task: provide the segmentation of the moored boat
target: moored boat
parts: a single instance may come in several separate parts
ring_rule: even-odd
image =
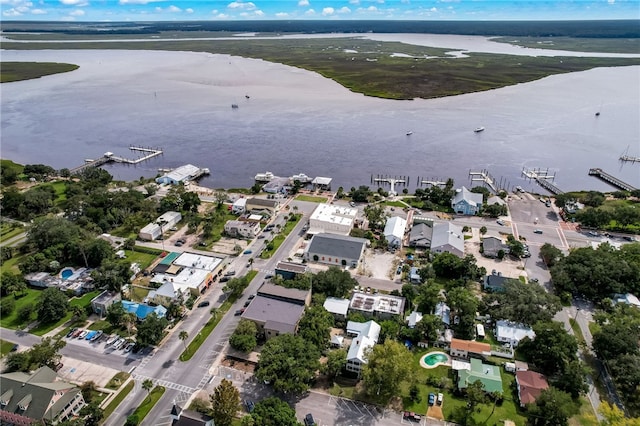
[[[482,127],[478,127],[473,131],[477,133],[484,131],[485,129],[485,128],[481,126]]]

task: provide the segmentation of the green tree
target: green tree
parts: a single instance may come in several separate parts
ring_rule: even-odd
[[[581,394],[585,394],[588,390],[588,386],[585,381],[585,378],[590,372],[583,362],[578,359],[574,359],[566,363],[562,368],[562,370],[558,379],[553,381],[555,387],[570,394],[575,401]],[[638,365],[640,368],[640,363]]]
[[[431,282],[427,282],[417,288],[417,295],[415,299],[416,303],[416,310],[424,313],[429,312],[433,312],[436,306],[442,299],[440,292],[440,288],[436,285]],[[404,292],[404,286],[403,289]]]
[[[562,306],[558,297],[545,291],[543,287],[536,285],[526,284],[514,279],[512,280],[505,280],[503,292],[490,293],[485,299],[486,303],[493,318],[505,319],[530,326],[540,321],[551,321],[557,312],[561,310]]]
[[[58,321],[64,317],[69,308],[69,304],[67,296],[57,288],[53,287],[46,288],[48,289],[43,290],[38,299],[38,309],[37,313],[38,321],[44,324],[47,324]]]
[[[338,376],[346,366],[346,361],[347,353],[346,349],[337,349],[329,352],[328,351],[326,363],[323,366],[323,372],[332,380]]]
[[[113,326],[117,328],[121,327],[123,325],[126,312],[121,302],[115,302],[107,307],[106,318],[109,323]]]
[[[9,371],[31,371],[43,366],[47,366],[52,369],[60,362],[61,356],[59,352],[66,344],[62,339],[54,339],[50,337],[46,337],[39,343],[35,344],[28,350],[21,352],[12,352],[7,357],[7,367]]]
[[[189,335],[187,331],[185,330],[181,330],[178,335],[179,340],[181,340],[186,351],[186,340],[188,339]]]
[[[35,307],[33,304],[29,303],[29,304],[22,305],[18,310],[17,315],[18,319],[21,324],[24,324],[29,322],[33,316],[33,314],[35,311]]]
[[[370,196],[372,192],[371,191],[368,186],[359,186],[359,188],[358,189],[352,188],[350,195],[353,201],[358,202],[366,202],[368,197]]]
[[[27,288],[26,282],[20,274],[14,274],[8,271],[4,271],[0,279],[1,293],[3,295],[12,295],[17,296],[22,295],[26,292]]]
[[[559,260],[564,256],[561,250],[549,243],[545,243],[541,246],[539,254],[544,263],[549,267],[554,266],[558,260]]]
[[[149,397],[150,393],[154,386],[153,383],[154,382],[150,379],[145,379],[142,383],[142,387],[148,394],[147,398]]]
[[[298,328],[298,334],[307,341],[315,345],[318,349],[322,350],[327,347],[330,337],[330,331],[334,324],[334,316],[326,310],[322,305],[306,307],[303,317],[300,320]]]
[[[438,332],[443,326],[441,318],[435,315],[431,315],[425,314],[422,318],[416,325],[416,329],[421,337],[423,339],[429,342],[435,342],[438,336]]]
[[[83,426],[98,426],[104,417],[104,412],[100,407],[98,402],[94,402],[92,401],[86,405],[80,410],[79,414],[83,419]]]
[[[385,225],[388,215],[383,205],[369,205],[364,208],[364,213],[369,223],[369,229],[382,229]]]
[[[417,294],[416,287],[412,284],[403,284],[401,292],[402,296],[406,298],[408,306],[411,307],[413,304],[413,302],[416,298]]]
[[[568,425],[568,419],[578,413],[578,408],[572,400],[570,395],[553,387],[549,387],[540,394],[534,403],[529,405],[528,410],[528,424],[535,426],[561,426]]]
[[[369,395],[378,395],[383,398],[387,399],[394,395],[398,395],[401,383],[406,380],[410,380],[412,376],[412,362],[413,358],[411,354],[405,346],[398,342],[393,340],[387,340],[382,344],[374,345],[366,354],[368,362],[363,366],[362,375],[366,390]]]
[[[233,348],[247,353],[253,350],[257,345],[257,334],[258,332],[256,324],[252,321],[244,319],[241,319],[236,329],[229,339],[229,343]]]
[[[577,359],[577,352],[578,346],[576,338],[572,335],[568,334],[561,322],[540,322],[532,326],[536,336],[533,341],[526,337],[519,344],[519,351],[526,356],[528,360],[535,364],[545,374],[549,376],[562,372],[565,365],[566,364]]]
[[[255,376],[260,380],[270,382],[275,391],[288,393],[299,394],[307,390],[319,367],[319,361],[320,353],[316,348],[301,337],[288,334],[284,334],[269,339],[263,347]]]
[[[391,320],[385,320],[380,323],[381,329],[378,343],[382,343],[388,339],[396,339],[400,331],[400,325],[397,321]]]
[[[475,318],[479,305],[479,301],[471,291],[464,287],[457,287],[450,290],[447,294],[447,300],[451,310],[451,317],[454,319],[452,327],[458,337],[469,339],[473,337],[475,332]]]
[[[345,271],[338,267],[332,266],[327,269],[327,270],[319,272],[315,275],[309,278],[314,293],[322,293],[329,297],[335,297],[342,298],[348,295],[358,283],[347,270]]]
[[[523,243],[516,239],[515,238],[515,237],[511,234],[507,236],[507,245],[509,248],[509,253],[513,256],[517,257],[518,258],[522,257],[524,254],[524,247]]]
[[[222,379],[221,383],[215,388],[213,394],[209,396],[212,404],[212,416],[216,426],[231,426],[236,413],[240,410],[240,395],[238,390],[232,383],[232,382],[225,379]]]
[[[131,263],[128,261],[105,259],[99,268],[92,271],[91,275],[97,288],[104,288],[116,292],[120,292],[123,286],[129,283],[132,274],[131,267]]]
[[[162,339],[164,335],[164,330],[168,324],[167,318],[160,318],[154,313],[150,313],[137,327],[137,333],[136,340],[140,346],[153,346],[159,343]]]
[[[255,404],[255,408],[250,417],[254,420],[253,426],[300,426],[300,424],[296,418],[296,412],[284,401],[276,397],[268,397]]]
[[[469,384],[465,390],[465,399],[467,402],[465,414],[465,423],[468,423],[472,415],[478,410],[478,406],[487,402],[487,396],[485,391],[484,386],[480,380],[477,380]]]
[[[4,298],[0,298],[0,315],[1,317],[5,317],[11,314],[15,309],[16,303],[14,298],[12,297],[2,297]]]

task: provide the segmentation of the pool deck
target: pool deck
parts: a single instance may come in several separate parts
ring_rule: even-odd
[[[437,351],[433,351],[428,353],[421,357],[419,362],[421,367],[428,369],[432,369],[438,367],[438,366],[443,365],[451,367],[451,359],[450,355],[446,354],[445,352]],[[428,365],[424,360],[426,356],[433,355],[435,354],[439,354],[443,355],[447,357],[447,361],[445,362],[437,362],[437,363],[433,365]]]

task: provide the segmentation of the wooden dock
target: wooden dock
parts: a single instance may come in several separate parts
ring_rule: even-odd
[[[549,174],[549,170],[535,169],[522,169],[522,175],[527,178],[535,180],[539,185],[554,195],[559,195],[565,192],[552,183],[555,178],[555,175]]]
[[[74,168],[70,170],[71,174],[77,174],[91,167],[99,167],[105,164],[113,162],[125,164],[136,165],[152,158],[163,154],[163,150],[159,148],[151,148],[131,145],[128,150],[140,152],[146,154],[141,157],[134,159],[130,159],[114,155],[113,153],[107,152],[100,158],[93,160],[85,160],[85,164]]]
[[[640,157],[638,157],[627,155],[623,155],[619,157],[619,160],[622,162],[640,163]]]
[[[594,176],[615,187],[621,190],[628,191],[633,191],[637,189],[629,184],[615,177],[599,168],[590,168],[588,174]]]
[[[497,194],[499,192],[499,188],[497,186],[496,181],[487,170],[482,170],[478,172],[469,171],[469,175],[472,182],[477,181],[484,182],[493,192]]]

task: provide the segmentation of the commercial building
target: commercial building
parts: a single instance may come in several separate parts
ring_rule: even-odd
[[[358,292],[354,292],[350,304],[350,311],[359,312],[366,316],[371,317],[383,318],[384,319],[404,315],[405,298],[397,296],[382,294],[370,294]]]
[[[319,204],[310,216],[309,223],[309,229],[307,233],[312,234],[329,233],[343,235],[349,235],[350,231],[354,227],[358,211],[357,209],[341,206],[329,204]]]
[[[337,266],[342,266],[357,267],[363,255],[368,243],[366,239],[326,233],[321,233],[313,236],[304,253],[304,258],[309,262],[314,262]]]
[[[283,276],[282,277],[287,280],[290,280],[296,277],[297,275],[306,273],[308,270],[307,264],[296,263],[284,261],[280,261],[276,264],[275,271],[275,275]]]
[[[182,218],[181,213],[179,212],[169,211],[158,217],[155,222],[150,223],[140,230],[139,237],[142,240],[152,241],[158,239],[163,233],[176,225]]]
[[[80,410],[85,404],[81,391],[76,385],[59,380],[55,371],[48,367],[44,366],[30,373],[18,372],[0,374],[0,423],[10,425],[55,424],[79,415]]]
[[[191,164],[187,164],[177,168],[166,174],[160,177],[156,178],[156,182],[160,184],[167,184],[176,185],[182,183],[184,183],[198,179],[201,176],[210,172],[207,168],[199,168]]]
[[[235,238],[240,238],[251,239],[255,238],[260,231],[260,226],[259,222],[248,221],[234,220],[230,220],[225,223],[224,228],[225,233],[229,236]]]

